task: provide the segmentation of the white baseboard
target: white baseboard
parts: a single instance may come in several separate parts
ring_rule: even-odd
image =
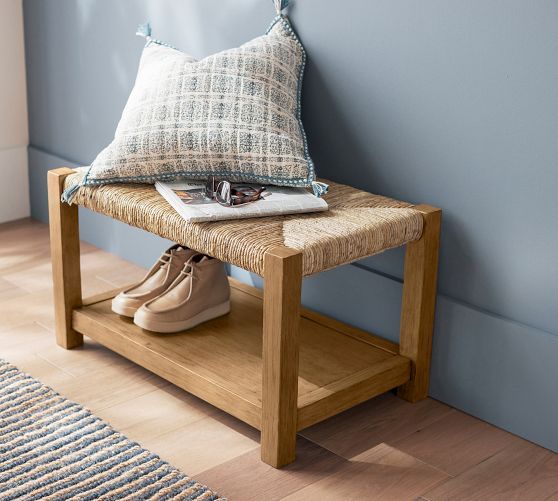
[[[30,216],[27,146],[13,148],[0,150],[0,223],[6,222]]]

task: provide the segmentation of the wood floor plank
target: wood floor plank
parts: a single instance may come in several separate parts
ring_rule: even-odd
[[[20,248],[34,242],[38,248],[46,243],[48,247],[49,233],[48,225],[39,222],[29,218],[0,224],[0,238],[3,243],[2,248],[16,247]]]
[[[10,282],[0,277],[0,302],[11,299],[18,296],[22,296],[26,294],[25,290]]]
[[[0,224],[0,275],[2,270],[9,269],[6,265],[17,262],[23,257],[33,254],[46,262],[50,261],[49,236],[49,229],[48,225],[31,219],[21,219],[23,220]],[[86,253],[91,251],[98,250],[98,248],[86,242],[81,241],[81,254]]]
[[[81,259],[82,267],[98,279],[104,281],[113,287],[113,288],[131,284],[139,281],[148,273],[146,269],[104,251],[97,249],[96,251],[83,254]]]
[[[69,374],[33,353],[26,353],[21,349],[17,355],[12,351],[2,355],[1,358],[4,358],[23,372],[32,376],[48,386],[52,388],[58,387],[62,387],[73,380],[73,376]]]
[[[171,464],[192,476],[238,457],[250,451],[259,450],[259,434],[256,430],[228,415],[221,412],[221,416],[210,416],[157,436],[145,436],[139,441],[143,446],[156,453]]]
[[[276,469],[262,462],[258,450],[254,450],[211,469],[196,475],[197,480],[211,486],[222,495],[232,500],[255,501],[263,500],[270,501],[279,500],[338,471],[343,466],[348,461],[299,436],[297,443],[297,458],[295,462],[282,469]]]
[[[291,501],[306,501],[311,500],[330,501],[395,500],[410,500],[415,499],[426,490],[445,481],[450,477],[444,473],[386,444],[381,444],[367,452],[356,456],[340,468],[337,472],[294,493],[283,499]]]
[[[30,220],[25,220],[15,223],[11,223],[0,225],[0,276],[6,273],[12,273],[42,263],[46,263],[50,262],[49,240],[49,233],[48,226],[40,223],[34,222]]]
[[[519,440],[495,455],[464,473],[422,495],[425,499],[433,501],[444,500],[458,500],[463,501],[474,500],[508,501],[517,500],[542,501],[558,494],[558,455],[552,452],[523,440]]]
[[[69,350],[62,349],[51,341],[54,339],[54,333],[49,330],[49,344],[40,351],[39,355],[44,359],[68,372],[74,376],[84,376],[91,372],[120,365],[123,367],[128,366],[129,362],[124,358],[90,339],[86,339],[83,346]]]
[[[54,344],[48,226],[26,220],[0,225],[0,355],[69,398],[88,407],[115,426],[177,467],[228,496],[231,501],[257,499],[326,500],[397,500],[422,498],[430,501],[447,500],[558,500],[558,456],[430,399],[416,404],[405,402],[389,393],[301,432],[307,439],[299,437],[297,462],[283,470],[274,470],[259,461],[259,433],[252,428],[177,388],[90,340],[80,349],[65,351]],[[144,270],[87,244],[82,244],[81,249],[85,292],[89,295],[128,284],[143,276]]]
[[[450,412],[452,408],[432,399],[427,399],[414,404],[405,401],[390,393],[386,393],[314,426],[301,431],[301,435],[329,450],[348,459],[372,448],[383,442],[391,443],[420,430],[440,419]]]
[[[481,420],[455,410],[453,410],[432,424],[406,437],[391,443],[396,448],[444,471],[450,475],[455,476],[469,469],[497,453],[514,442],[522,440]]]
[[[51,290],[45,290],[36,293],[17,296],[0,302],[0,330],[5,330],[32,322],[39,322],[43,324],[53,324],[54,313]]]
[[[127,401],[103,409],[98,412],[99,417],[109,422],[112,426],[126,434],[133,439],[140,440],[153,439],[202,419],[212,416],[215,412],[215,408],[199,399],[183,391],[174,391],[172,386],[160,388]]]
[[[5,354],[9,349],[14,349],[15,353],[19,352],[26,353],[35,351],[49,345],[52,340],[52,333],[43,327],[36,323],[27,321],[29,322],[7,329],[0,329],[0,353]]]
[[[113,367],[106,367],[69,380],[57,385],[53,385],[53,388],[66,397],[83,405],[95,412],[100,412],[104,409],[130,400],[170,384],[166,381],[138,366],[127,363]]]
[[[23,371],[49,385],[58,384],[63,384],[73,379],[72,375],[61,368],[42,358],[39,354],[42,350],[51,345],[52,341],[52,334],[39,325],[32,323],[28,323],[11,329],[0,332],[0,357],[8,361]]]
[[[96,249],[81,254],[83,294],[86,296],[96,294],[107,289],[129,284],[140,280],[145,275],[146,270],[122,259],[117,258],[106,252]],[[52,285],[51,265],[49,261],[41,261],[36,264],[12,271],[4,272],[2,276],[2,280],[19,288],[31,293],[51,289]],[[2,285],[0,281],[0,299],[2,292]]]

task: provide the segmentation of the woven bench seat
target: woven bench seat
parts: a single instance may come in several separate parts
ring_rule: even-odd
[[[284,246],[303,251],[303,275],[307,276],[403,245],[420,238],[423,226],[423,216],[411,204],[372,194],[342,184],[326,181],[331,187],[325,198],[329,205],[327,212],[200,223],[187,223],[151,185],[125,184],[115,184],[96,187],[82,187],[76,195],[73,202],[79,205],[189,247],[258,274],[263,275],[263,258],[266,251],[277,246]],[[72,175],[66,179],[66,187],[75,182]]]
[[[84,173],[63,167],[48,172],[49,212],[56,336],[58,344],[68,350],[82,345],[88,337],[261,431],[261,459],[277,469],[295,461],[297,432],[394,388],[402,398],[414,403],[428,396],[442,209],[425,204],[416,206],[333,183],[326,198],[330,208],[328,212],[204,223],[186,223],[151,185],[111,185],[77,190],[70,206],[62,200],[64,190],[77,186]],[[262,275],[264,291],[230,278],[230,313],[182,332],[166,336],[145,330],[112,311],[112,300],[121,289],[108,291],[88,298],[82,298],[78,206],[82,206]],[[399,344],[301,307],[302,278],[394,247],[405,245]]]

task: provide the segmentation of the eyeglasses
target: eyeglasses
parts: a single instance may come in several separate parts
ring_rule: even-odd
[[[236,184],[233,186],[229,181],[219,180],[214,177],[210,177],[205,186],[205,194],[207,198],[213,199],[222,206],[229,207],[237,207],[254,202],[263,198],[262,192],[266,190],[266,187],[255,188],[248,185]]]

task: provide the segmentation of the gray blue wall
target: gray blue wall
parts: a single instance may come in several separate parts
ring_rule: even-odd
[[[558,3],[553,0],[348,0],[341,2],[321,0],[294,0],[290,15],[311,57],[305,81],[303,111],[311,149],[320,176],[409,201],[430,203],[444,208],[439,295],[430,395],[550,448],[558,451],[558,256],[558,29]],[[155,35],[200,57],[241,43],[262,33],[275,13],[269,0],[24,0],[30,123],[30,173],[33,217],[46,221],[45,171],[60,164],[87,164],[110,141],[135,76],[142,40],[134,36],[136,25],[149,18]],[[402,251],[393,251],[307,280],[304,285],[304,302],[311,307],[395,340],[401,291]],[[164,245],[159,239],[100,216],[84,213],[82,234],[85,239],[147,267]],[[239,270],[232,271],[249,281],[257,279]]]

